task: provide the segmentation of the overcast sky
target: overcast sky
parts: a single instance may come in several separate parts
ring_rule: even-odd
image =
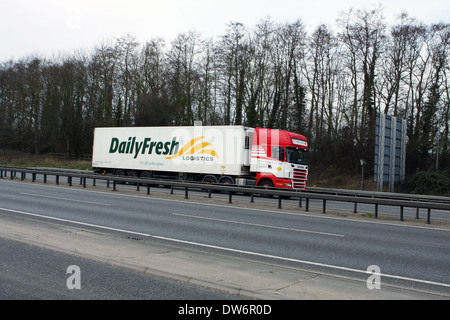
[[[385,18],[388,23],[397,15],[403,11],[425,23],[450,22],[450,0],[376,0],[372,1],[354,0],[170,0],[12,0],[0,0],[0,61],[15,60],[32,55],[51,57],[60,53],[72,53],[78,49],[91,49],[103,42],[128,34],[135,36],[140,43],[152,38],[161,37],[170,43],[178,34],[192,30],[197,31],[205,38],[220,35],[225,33],[227,23],[231,21],[244,23],[248,28],[253,28],[258,22],[267,17],[278,23],[291,22],[301,19],[309,31],[323,23],[333,26],[341,11],[347,11],[351,8],[358,9],[369,8],[371,4],[382,4]]]

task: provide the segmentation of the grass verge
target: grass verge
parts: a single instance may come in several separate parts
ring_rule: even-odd
[[[73,160],[69,160],[61,159],[47,155],[39,155],[31,154],[13,150],[0,150],[0,165],[4,166],[17,167],[34,167],[57,168],[68,169],[87,170],[91,169],[91,161]]]

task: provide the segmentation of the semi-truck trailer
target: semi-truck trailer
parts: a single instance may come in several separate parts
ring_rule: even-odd
[[[147,178],[174,179],[184,179],[202,182],[260,186],[290,189],[305,189],[308,174],[307,153],[309,147],[307,139],[302,135],[288,131],[240,126],[191,126],[187,127],[117,127],[95,128],[94,135],[92,166],[97,173]]]

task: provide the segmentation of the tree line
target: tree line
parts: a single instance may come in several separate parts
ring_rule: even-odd
[[[438,154],[440,166],[450,167],[449,145],[450,81],[450,23],[425,24],[403,12],[394,25],[387,25],[381,8],[343,11],[334,26],[320,25],[309,34],[301,21],[278,23],[269,18],[263,19],[251,29],[239,22],[227,23],[224,34],[214,39],[204,39],[199,33],[192,31],[180,34],[169,43],[159,37],[140,43],[130,34],[96,46],[87,52],[79,51],[50,58],[35,56],[0,62],[0,148],[21,150],[35,153],[60,152],[76,156],[92,152],[93,128],[104,126],[168,126],[193,125],[195,121],[202,121],[203,125],[247,125],[289,130],[303,134],[309,139],[311,147],[310,162],[317,165],[334,165],[350,172],[359,172],[359,160],[363,157],[368,164],[366,174],[373,174],[374,136],[376,113],[380,112],[407,119],[407,168],[409,172],[430,167]]]

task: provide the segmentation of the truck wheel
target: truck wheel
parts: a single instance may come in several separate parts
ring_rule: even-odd
[[[217,183],[218,181],[217,177],[213,175],[206,175],[202,180],[203,183],[209,183],[207,184]],[[217,192],[216,190],[212,190],[212,193],[216,193]],[[207,191],[209,189],[202,189],[203,191]]]
[[[144,171],[143,173],[142,171],[141,178],[151,178],[153,177],[152,173],[148,171]]]
[[[219,183],[229,185],[234,185],[235,183],[234,179],[232,177],[224,176],[226,177],[222,177],[219,181]],[[232,194],[235,194],[235,192],[232,192]],[[225,193],[229,193],[227,192],[225,191]]]
[[[129,177],[134,177],[132,178],[137,177],[138,177],[138,173],[136,171],[132,170],[128,172],[127,175]]]
[[[128,170],[127,176],[131,178],[137,178],[139,176],[137,172],[133,170],[129,171]],[[131,185],[136,185],[136,183],[128,183]]]
[[[152,179],[153,177],[153,173],[149,171],[146,171],[142,172],[142,173],[140,177],[144,179]],[[156,187],[159,185],[151,184],[147,184],[148,186],[152,187]]]
[[[208,175],[203,178],[202,182],[207,183],[217,183],[218,181],[216,177],[212,175]]]
[[[231,185],[235,184],[234,179],[231,177],[222,177],[219,182],[222,184],[227,184]]]
[[[124,170],[119,169],[117,170],[116,170],[114,174],[117,176],[124,176],[125,174]]]
[[[125,171],[121,169],[119,169],[115,171],[114,174],[114,175],[119,176],[125,176]],[[125,184],[125,182],[123,181],[117,181],[117,183],[121,184]]]
[[[267,179],[264,179],[258,183],[258,186],[266,188],[273,188],[274,186],[272,181]],[[270,198],[274,197],[272,195],[262,194],[261,193],[261,197]]]

